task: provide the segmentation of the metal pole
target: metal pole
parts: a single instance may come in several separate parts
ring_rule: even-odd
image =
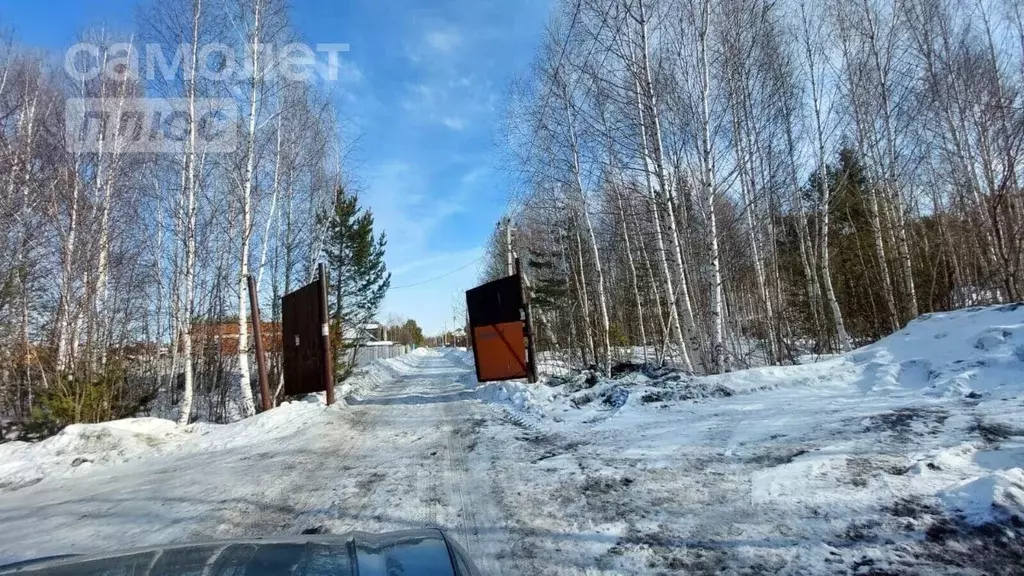
[[[515,273],[519,277],[524,309],[524,335],[527,340],[527,347],[528,361],[527,365],[528,377],[528,382],[535,383],[538,381],[536,347],[535,349],[532,315],[532,307],[527,292],[524,288],[525,282],[524,283],[525,276],[522,272],[522,266],[518,256],[515,260]]]
[[[322,262],[318,267],[318,281],[320,296],[320,314],[321,330],[322,382],[326,395],[326,401],[328,405],[334,405],[335,399],[333,376],[333,358],[331,352],[328,312],[327,291],[327,275],[325,266]]]
[[[256,281],[251,274],[247,277],[251,312],[255,352],[258,368],[258,375],[262,405],[262,410],[267,411],[273,408],[270,392],[262,335]]]
[[[505,234],[508,276],[514,275],[515,271],[513,261],[512,236],[512,227],[510,218],[506,217],[504,221],[505,227]]]

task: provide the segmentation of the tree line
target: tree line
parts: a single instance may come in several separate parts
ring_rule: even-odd
[[[146,76],[121,68],[94,78],[76,79],[65,70],[65,56],[21,46],[8,34],[0,51],[0,419],[70,422],[104,420],[134,414],[149,401],[162,400],[183,424],[196,416],[222,421],[254,414],[246,275],[255,276],[264,304],[263,321],[279,321],[281,296],[313,279],[337,202],[345,202],[343,162],[347,153],[327,83],[300,81],[280,72],[263,49],[299,41],[282,0],[167,0],[143,6],[135,29],[122,34],[103,29],[84,30],[78,40],[96,47],[104,65],[108,47],[128,45],[132,51],[155,45],[180,58],[173,72]],[[65,144],[77,137],[65,112],[69,101],[85,98],[115,107],[139,98],[176,99],[185,104],[184,125],[173,149],[144,154],[130,149],[115,137],[100,136],[100,150],[77,150]],[[237,145],[226,153],[208,148],[198,111],[208,99],[229,100],[238,111]],[[385,239],[373,240],[371,231],[358,250],[381,251]],[[245,70],[243,74],[212,78],[201,70]],[[203,52],[210,45],[231,47],[233,51]],[[340,239],[347,232],[335,226],[331,232]]]
[[[1024,106],[1020,92],[1024,71],[1024,8],[1018,0],[735,0],[559,0],[530,69],[512,84],[501,138],[518,186],[509,216],[516,222],[512,247],[527,270],[540,349],[561,351],[577,363],[609,367],[636,345],[647,360],[668,361],[688,370],[713,374],[751,365],[795,362],[802,354],[841,352],[891,333],[922,313],[984,303],[1020,300],[1024,209],[1016,165],[1024,139]],[[488,279],[506,274],[507,234],[499,227],[489,245]]]

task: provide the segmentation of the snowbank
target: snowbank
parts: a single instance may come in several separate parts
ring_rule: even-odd
[[[482,401],[499,404],[504,404],[520,411],[530,411],[535,410],[537,406],[544,406],[549,405],[553,402],[554,394],[549,388],[517,381],[507,381],[482,384],[478,392],[478,398]]]
[[[923,315],[896,333],[849,355],[850,359],[864,368],[864,374],[859,384],[864,390],[910,389],[934,396],[958,397],[1005,392],[1019,393],[1024,387],[1024,304],[974,308],[956,311]]]
[[[825,534],[843,523],[866,523],[850,530],[859,537],[886,529],[918,531],[912,538],[921,540],[931,524],[945,518],[959,528],[1024,520],[1024,304],[966,309],[922,316],[891,336],[858,350],[792,366],[763,367],[712,376],[694,376],[644,366],[609,379],[589,372],[546,375],[538,386],[512,381],[492,386],[484,399],[531,418],[530,424],[545,433],[589,443],[583,469],[619,459],[622,472],[684,468],[710,469],[714,475],[695,478],[700,494],[709,489],[700,482],[727,483],[750,503],[736,514],[780,524],[782,530],[805,534]],[[688,511],[698,518],[718,514],[699,507]],[[821,538],[850,538],[840,530],[840,534]]]
[[[321,416],[327,408],[320,397],[312,395],[305,401],[283,403],[275,409],[235,423],[222,425],[200,422],[182,427],[169,420],[154,418],[135,418],[96,424],[70,425],[53,437],[37,443],[15,442],[0,444],[0,490],[14,490],[46,480],[82,474],[99,466],[108,466],[178,452],[205,452],[270,441],[318,424]]]
[[[356,369],[348,379],[336,388],[336,396],[343,401],[346,397],[353,396],[358,397],[378,388],[382,385],[415,372],[418,368],[417,360],[432,354],[431,350],[426,348],[418,348],[408,353],[397,357],[376,360],[360,368]],[[465,350],[452,349],[451,355],[462,362],[462,356],[465,355]],[[469,362],[473,363],[470,355]]]
[[[715,376],[693,377],[650,368],[609,380],[585,373],[566,374],[560,365],[553,373],[546,373],[545,383],[554,390],[552,394],[535,394],[515,389],[515,385],[505,388],[510,401],[540,412],[558,412],[568,406],[579,408],[595,398],[606,398],[612,389],[620,388],[619,397],[628,395],[627,404],[632,406],[659,402],[696,401],[784,389],[792,390],[805,388],[905,400],[939,398],[976,400],[999,396],[1016,396],[1024,393],[1024,305],[1006,305],[924,315],[908,324],[906,328],[873,344],[847,354],[832,356],[813,363],[755,368]]]
[[[37,443],[13,442],[0,445],[0,489],[12,489],[34,484],[46,478],[80,473],[96,465],[106,465],[131,460],[149,454],[185,437],[188,433],[171,421],[154,418],[135,418],[97,424],[70,425],[55,436]]]
[[[1013,468],[979,476],[957,484],[941,491],[938,496],[945,506],[961,516],[972,525],[982,525],[994,522],[1003,522],[1014,516],[1024,521],[1024,468]]]

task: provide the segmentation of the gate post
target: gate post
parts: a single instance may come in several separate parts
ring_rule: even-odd
[[[254,345],[257,363],[261,398],[263,411],[267,411],[273,408],[273,399],[270,395],[269,384],[262,336],[260,312],[259,308],[256,283],[254,278],[250,273],[247,279],[253,329]]]
[[[322,375],[327,405],[334,405],[335,397],[333,377],[333,358],[331,353],[327,293],[327,281],[326,266],[321,262],[318,266],[318,281],[320,297],[319,313],[321,325],[321,337]]]

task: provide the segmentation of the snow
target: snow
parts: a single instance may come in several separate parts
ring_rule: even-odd
[[[55,436],[35,444],[16,441],[0,445],[0,488],[12,489],[40,482],[44,479],[80,474],[97,465],[108,465],[126,461],[146,455],[166,444],[180,438],[185,432],[171,421],[152,418],[138,418],[95,424],[69,426]]]
[[[940,492],[939,496],[947,507],[960,513],[970,524],[979,525],[1005,520],[1011,516],[1024,517],[1024,468],[1013,468],[979,476],[950,487]]]
[[[783,367],[766,367],[698,378],[651,367],[610,378],[572,372],[554,356],[543,360],[551,369],[538,385],[520,381],[480,384],[473,378],[472,353],[458,349],[424,350],[371,364],[338,389],[339,404],[328,409],[319,394],[234,424],[177,426],[163,420],[141,419],[73,427],[44,442],[0,444],[0,562],[71,551],[98,551],[192,539],[291,534],[312,528],[333,533],[354,529],[381,531],[436,525],[448,529],[488,573],[569,574],[666,573],[995,573],[1015,564],[1024,535],[1024,307],[1004,305],[923,316],[893,336],[850,353]]]
[[[547,459],[544,468],[561,477],[554,485],[571,483],[574,476],[616,470],[635,479],[609,506],[620,507],[627,498],[629,510],[639,512],[621,533],[614,566],[687,566],[697,548],[715,557],[727,546],[728,563],[739,572],[752,566],[800,566],[812,573],[834,571],[833,563],[851,566],[869,560],[875,568],[909,562],[926,563],[925,532],[944,517],[973,526],[1024,518],[1020,505],[1019,470],[1024,464],[1024,426],[1024,308],[1007,305],[924,316],[891,337],[850,353],[796,366],[767,367],[708,377],[634,373],[615,379],[555,376],[538,388],[515,382],[501,384],[492,400],[504,403],[537,432],[587,444],[575,453]],[[657,541],[677,532],[679,543],[697,539],[699,546],[657,546]],[[908,545],[921,557],[909,560],[900,556]],[[788,535],[787,546],[776,546],[779,535]],[[536,490],[537,501],[552,500]]]

